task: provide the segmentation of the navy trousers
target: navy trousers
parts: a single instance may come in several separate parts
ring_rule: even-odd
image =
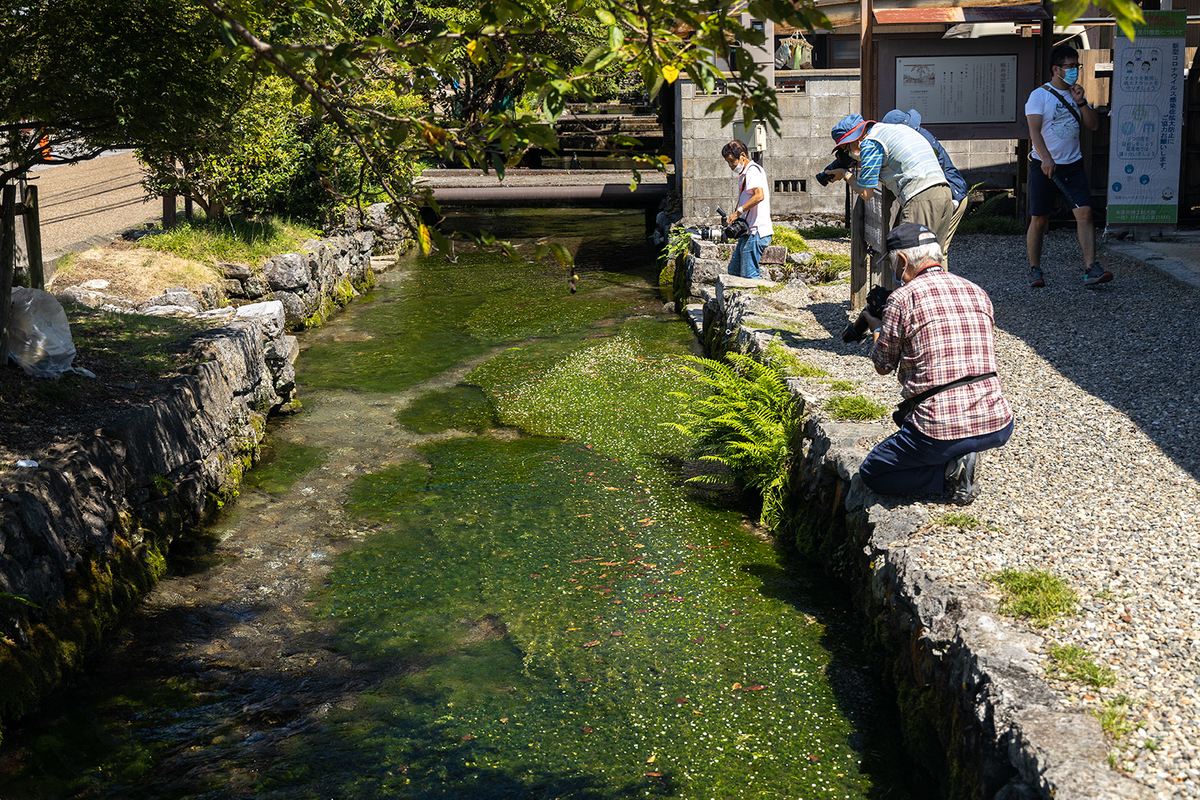
[[[909,420],[899,430],[882,442],[871,451],[860,467],[860,475],[865,485],[876,493],[888,495],[921,494],[942,494],[945,490],[945,469],[949,461],[967,453],[997,448],[1005,444],[1013,432],[1015,419],[1000,430],[989,434],[952,440],[935,439],[920,432]]]

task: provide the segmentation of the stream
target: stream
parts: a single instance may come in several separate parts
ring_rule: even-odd
[[[698,390],[680,368],[678,356],[694,351],[690,330],[657,297],[655,253],[643,238],[641,213],[554,209],[476,213],[453,221],[510,238],[532,260],[532,242],[550,236],[574,252],[581,280],[573,295],[558,264],[463,252],[454,264],[441,257],[408,257],[324,328],[304,334],[297,369],[303,413],[272,423],[262,462],[249,473],[240,498],[189,552],[173,552],[173,571],[70,686],[7,734],[0,752],[0,798],[632,798],[907,798],[908,767],[899,749],[895,705],[872,675],[848,596],[815,567],[769,543],[728,491],[699,492],[684,482],[684,438],[666,425]]]

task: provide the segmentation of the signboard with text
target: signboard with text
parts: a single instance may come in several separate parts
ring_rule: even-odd
[[[916,109],[922,117],[922,124],[1016,122],[1016,81],[1017,55],[1000,55],[935,57],[908,57],[896,59],[895,86],[895,108]]]
[[[1183,80],[1185,61],[1186,11],[1145,11],[1145,23],[1136,26],[1134,41],[1120,35],[1114,41],[1107,224],[1176,224],[1178,220],[1179,176],[1181,151]]]

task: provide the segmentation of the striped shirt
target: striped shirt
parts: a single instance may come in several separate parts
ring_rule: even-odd
[[[934,265],[892,294],[885,308],[881,333],[870,354],[874,364],[883,370],[895,369],[905,398],[968,376],[998,371],[993,335],[993,308],[987,293],[977,285]],[[939,440],[952,440],[992,433],[1006,426],[1012,418],[1012,409],[1002,395],[998,376],[982,381],[946,390],[920,403],[910,417],[916,427],[926,435]]]
[[[881,181],[904,204],[920,192],[932,186],[948,183],[936,154],[926,139],[908,126],[882,123],[875,123],[861,141],[857,185],[859,189],[876,188]]]

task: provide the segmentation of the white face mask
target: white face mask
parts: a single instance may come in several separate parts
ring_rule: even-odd
[[[740,160],[729,167],[734,172],[738,174],[743,174],[745,170],[749,164],[749,160],[743,161]]]

